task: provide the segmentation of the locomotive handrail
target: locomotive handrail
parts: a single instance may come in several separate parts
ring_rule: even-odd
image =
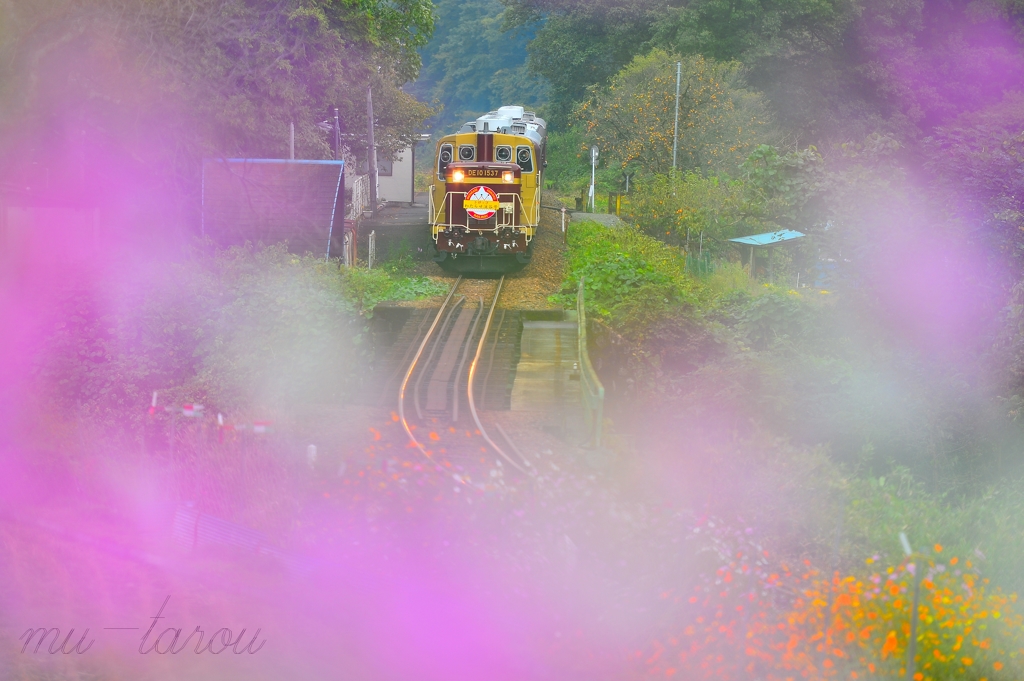
[[[603,414],[604,388],[590,360],[587,343],[587,328],[584,293],[584,278],[581,277],[578,288],[577,299],[578,345],[578,353],[580,364],[581,392],[585,421],[591,444],[596,448],[600,448],[603,422]]]

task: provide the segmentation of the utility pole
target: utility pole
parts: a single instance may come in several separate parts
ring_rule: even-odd
[[[378,200],[377,191],[377,172],[376,151],[374,131],[374,119],[372,99],[372,88],[368,85],[367,98],[368,136],[368,165],[370,192],[370,207],[374,216],[376,213]]]
[[[675,112],[675,117],[673,141],[673,153],[672,172],[674,177],[677,165],[678,133],[679,110],[681,79],[681,62],[677,62],[677,76],[676,89]]]

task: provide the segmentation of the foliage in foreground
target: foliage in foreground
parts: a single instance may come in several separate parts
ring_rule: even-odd
[[[621,426],[637,418],[636,447],[676,459],[689,451],[677,465],[688,467],[682,478],[702,481],[693,492],[716,489],[724,510],[773,516],[771,538],[791,556],[812,550],[820,560],[835,550],[847,567],[858,557],[880,551],[898,552],[897,533],[907,526],[964,554],[980,548],[989,558],[989,574],[1005,586],[1024,587],[1015,565],[1024,560],[1019,541],[1020,489],[1014,481],[1019,430],[1000,407],[954,372],[937,372],[929,361],[879,333],[832,293],[751,284],[745,271],[731,264],[697,281],[684,272],[678,251],[634,229],[616,229],[579,221],[570,227],[564,305],[582,275],[587,277],[588,310],[599,325],[592,336],[602,378]],[[764,446],[721,444],[754,431],[771,436]],[[835,546],[836,525],[845,527],[840,545]],[[991,487],[1009,473],[1010,483]],[[774,499],[785,489],[786,501]]]
[[[264,248],[235,248],[225,251],[198,250],[185,262],[151,266],[142,281],[115,280],[100,290],[76,289],[65,292],[35,360],[37,413],[60,424],[89,423],[106,431],[137,433],[153,391],[160,391],[160,404],[196,402],[226,413],[346,400],[358,384],[357,367],[366,351],[364,317],[377,301],[388,298],[411,298],[436,292],[429,280],[392,275],[385,270],[339,269],[338,263],[288,253],[283,245]],[[61,428],[45,429],[58,434]]]
[[[905,676],[916,579],[920,579],[914,680],[919,681],[955,679],[1018,679],[1024,666],[1024,618],[1016,609],[1017,596],[991,586],[970,559],[953,556],[944,560],[941,543],[885,569],[877,556],[866,559],[866,568],[852,573],[835,572],[831,576],[813,567],[810,560],[787,562],[767,550],[747,532],[735,530],[712,518],[693,530],[714,565],[690,594],[680,594],[690,603],[689,621],[644,652],[638,651],[649,674],[690,679],[736,679],[757,678],[780,681],[792,678],[893,678]]]

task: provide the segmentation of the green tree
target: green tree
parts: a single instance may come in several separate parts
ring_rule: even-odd
[[[644,172],[667,173],[672,166],[676,75],[676,58],[660,49],[637,58],[613,77],[607,88],[593,90],[591,97],[577,108],[573,115],[575,121],[585,126],[585,136],[625,167],[631,164],[639,166]],[[737,64],[721,64],[697,55],[683,58],[679,115],[678,168],[703,172],[733,172],[757,144],[772,137],[765,104],[759,95],[745,89]]]
[[[671,243],[684,244],[689,236],[699,241],[701,251],[726,256],[725,240],[733,237],[747,224],[744,220],[743,183],[720,178],[716,176],[707,177],[692,171],[673,179],[665,174],[642,177],[630,199],[628,215],[630,221],[642,226],[647,233]]]
[[[506,31],[505,17],[506,9],[499,0],[472,0],[468,2],[453,0],[440,0],[436,6],[437,17],[433,39],[421,49],[423,68],[419,80],[408,89],[425,101],[436,101],[443,109],[433,121],[433,128],[446,130],[500,106],[518,104],[536,108],[545,101],[546,81],[526,68],[526,52],[522,47],[531,40],[536,28],[535,24],[526,24]]]
[[[567,126],[574,106],[585,99],[591,86],[607,84],[608,80],[636,56],[647,50],[655,17],[665,8],[665,0],[601,0],[594,2],[575,0],[502,0],[508,8],[505,18],[509,27],[541,24],[535,38],[527,44],[529,69],[543,76],[550,83],[549,100],[544,112],[553,129],[562,130]]]
[[[804,230],[821,221],[822,205],[814,200],[820,198],[827,185],[822,157],[814,147],[780,154],[777,148],[768,145],[759,145],[741,166],[747,210],[770,229],[787,228]]]
[[[1007,12],[961,0],[946,3],[900,2],[889,0],[826,0],[822,2],[745,0],[697,0],[664,11],[653,26],[653,44],[686,54],[701,54],[721,60],[740,60],[749,70],[748,81],[771,99],[782,121],[803,144],[862,137],[876,130],[896,134],[907,140],[961,113],[996,102],[1005,90],[1018,87],[1024,72],[1018,35],[1020,24],[1006,21]]]
[[[987,227],[984,234],[993,249],[1014,259],[1018,271],[1024,271],[1024,177],[1021,170],[1024,159],[1024,93],[1011,93],[1000,103],[981,111],[962,115],[948,125],[936,129],[933,135],[925,140],[926,165],[935,175],[945,195],[955,199],[950,208],[963,214],[965,218],[982,223]]]

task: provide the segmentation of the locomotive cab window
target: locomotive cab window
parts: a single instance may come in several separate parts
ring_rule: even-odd
[[[516,162],[521,168],[524,173],[531,173],[534,169],[532,148],[529,146],[518,146],[516,152]]]
[[[476,154],[476,148],[472,145],[460,145],[459,150],[459,161],[474,161]]]
[[[453,159],[453,148],[451,144],[443,144],[440,149],[437,161],[437,170],[438,178],[442,180],[444,179],[447,166]]]
[[[512,147],[508,145],[500,145],[495,148],[495,161],[503,163],[508,163],[512,162],[513,153],[512,152]]]

